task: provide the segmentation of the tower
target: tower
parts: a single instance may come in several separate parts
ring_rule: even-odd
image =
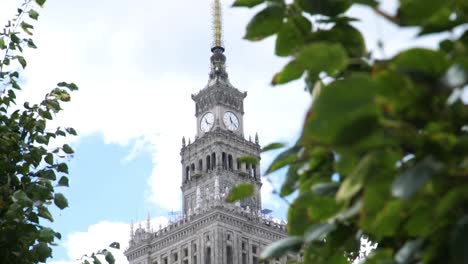
[[[125,254],[131,264],[257,264],[261,250],[270,243],[286,236],[285,225],[263,218],[261,212],[261,198],[260,191],[262,185],[259,166],[242,162],[240,157],[249,156],[260,160],[260,147],[257,134],[254,142],[244,138],[244,103],[247,93],[239,90],[230,83],[226,69],[226,58],[222,40],[221,8],[219,0],[214,0],[213,10],[214,24],[214,38],[210,60],[211,66],[207,85],[197,93],[192,95],[195,106],[196,136],[193,142],[182,139],[181,164],[182,217],[168,226],[153,232],[149,227],[132,232],[130,244]],[[243,182],[250,182],[256,190],[254,195],[234,204],[225,203],[225,199],[232,187]],[[270,262],[273,264],[286,263],[285,257]]]

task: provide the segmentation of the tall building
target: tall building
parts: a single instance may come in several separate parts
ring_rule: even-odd
[[[193,142],[182,139],[181,158],[182,167],[181,176],[181,187],[183,199],[181,218],[156,231],[151,228],[149,221],[146,228],[132,229],[130,242],[125,254],[131,264],[258,264],[261,250],[270,243],[286,236],[285,225],[277,223],[262,216],[261,197],[261,178],[259,165],[252,165],[241,162],[240,157],[250,156],[260,160],[260,147],[257,135],[253,140],[244,138],[244,103],[247,93],[238,90],[230,83],[226,69],[226,58],[221,37],[221,12],[219,0],[214,0],[214,42],[210,59],[211,67],[208,84],[198,93],[191,96],[194,102],[197,127],[196,136]],[[225,199],[231,189],[238,184],[245,182],[251,183],[255,189],[255,195],[234,204],[226,203]],[[286,257],[270,261],[271,264],[286,263]]]

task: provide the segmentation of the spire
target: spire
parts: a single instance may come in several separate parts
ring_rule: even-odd
[[[223,45],[222,34],[222,18],[221,5],[220,0],[214,0],[213,7],[213,43],[212,52],[216,49],[221,49],[224,51]]]
[[[131,220],[130,231],[130,236],[131,240],[133,240],[134,234],[134,226],[133,219]]]
[[[226,58],[224,54],[223,54],[225,50],[223,46],[222,33],[222,11],[220,0],[214,0],[213,7],[213,45],[211,49],[213,54],[210,59],[211,61],[211,65],[210,80],[214,80],[218,81],[219,79],[226,81],[228,76],[225,70],[225,66]]]
[[[150,228],[151,230],[150,221],[150,214],[148,211],[147,216],[147,228],[146,226],[147,230],[148,233],[151,232]]]

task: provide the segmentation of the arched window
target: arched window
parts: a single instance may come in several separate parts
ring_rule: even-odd
[[[212,168],[213,170],[216,166],[216,153],[212,153],[211,160],[212,164]]]
[[[192,173],[195,172],[195,165],[193,162],[191,165],[191,171]]]
[[[205,264],[211,264],[211,248],[209,247],[206,248],[205,257]]]
[[[198,165],[198,171],[202,172],[203,170],[203,163],[202,159],[200,159]]]
[[[224,152],[222,152],[222,167],[223,169],[227,169],[227,164],[226,153]]]
[[[253,176],[256,180],[257,178],[257,173],[256,166],[254,163],[252,166]]]
[[[232,247],[229,245],[227,245],[226,250],[226,254],[227,262],[225,263],[229,264],[233,264],[233,254]]]
[[[249,176],[252,176],[251,171],[251,169],[250,164],[246,163],[246,170]]]
[[[206,170],[207,172],[211,169],[210,156],[209,154],[206,158]]]
[[[233,160],[232,155],[229,154],[228,157],[228,168],[231,170],[233,170]]]
[[[190,180],[190,169],[188,165],[186,168],[185,176],[185,180],[186,182]]]

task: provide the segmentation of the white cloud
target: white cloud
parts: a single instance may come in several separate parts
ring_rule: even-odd
[[[116,260],[116,264],[121,264],[128,263],[123,253],[128,246],[130,235],[130,224],[119,222],[103,221],[96,224],[89,226],[86,231],[78,232],[73,232],[67,235],[63,244],[67,252],[67,255],[70,260],[61,260],[48,262],[51,264],[74,264],[81,263],[76,260],[80,260],[84,255],[89,255],[102,249],[106,248],[112,252]],[[167,225],[168,221],[167,217],[157,217],[150,220],[151,228],[155,230],[159,228],[160,225],[163,226]],[[107,246],[114,242],[120,242],[120,250],[111,249]],[[135,230],[139,227],[146,228],[146,221],[142,221],[134,225]]]

